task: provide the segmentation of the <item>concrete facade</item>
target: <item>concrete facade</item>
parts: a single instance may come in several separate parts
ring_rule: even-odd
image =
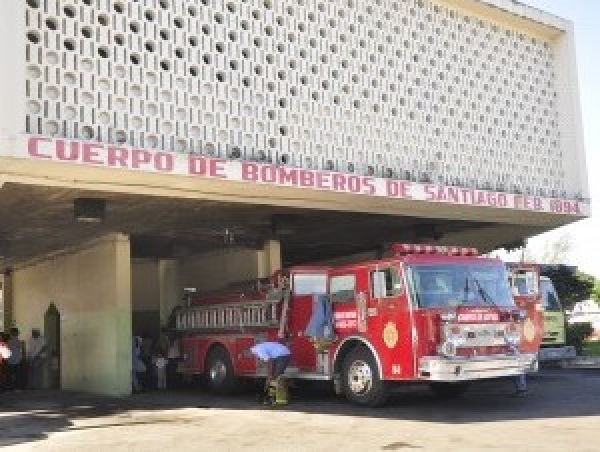
[[[116,395],[130,394],[131,388],[131,274],[129,244],[128,238],[118,235],[113,235],[54,256],[49,256],[13,270],[13,296],[16,301],[13,306],[13,319],[26,339],[32,328],[40,328],[44,335],[44,315],[52,302],[60,312],[61,348],[60,352],[61,372],[61,388]]]
[[[52,302],[61,314],[62,387],[114,394],[129,393],[131,328],[142,331],[163,325],[185,286],[212,291],[233,282],[267,276],[281,267],[284,255],[295,247],[294,259],[300,262],[307,244],[314,245],[310,260],[329,249],[329,262],[341,262],[338,251],[369,254],[389,240],[431,241],[438,244],[476,246],[488,251],[590,215],[572,23],[510,0],[349,0],[345,1],[109,0],[14,0],[0,2],[0,186],[0,269],[10,273],[5,285],[5,312],[24,331],[43,324],[45,312]],[[84,226],[73,219],[74,199],[89,197],[106,200],[105,221]]]

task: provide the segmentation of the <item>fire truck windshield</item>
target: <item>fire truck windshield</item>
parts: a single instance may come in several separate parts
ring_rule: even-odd
[[[418,306],[422,308],[441,308],[462,305],[466,306],[473,305],[514,306],[506,271],[502,265],[492,265],[470,264],[459,265],[453,264],[413,264],[408,267],[407,272],[411,293]]]
[[[327,293],[327,274],[318,274],[298,273],[293,275],[293,291],[294,295],[302,295],[323,294]]]

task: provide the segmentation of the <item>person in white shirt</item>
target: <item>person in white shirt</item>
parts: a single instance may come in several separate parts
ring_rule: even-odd
[[[28,380],[30,389],[40,389],[43,385],[44,374],[46,362],[47,350],[47,344],[45,338],[40,334],[40,330],[35,327],[32,331],[32,336],[29,341],[26,348],[29,373],[29,378]]]
[[[8,346],[3,342],[1,338],[0,339],[0,364],[3,360],[7,360],[11,355],[12,354]]]

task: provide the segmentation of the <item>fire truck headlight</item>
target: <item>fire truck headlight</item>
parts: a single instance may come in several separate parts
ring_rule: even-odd
[[[518,331],[510,331],[506,333],[505,338],[506,343],[510,346],[516,346],[520,344],[521,340],[521,339],[520,335]]]

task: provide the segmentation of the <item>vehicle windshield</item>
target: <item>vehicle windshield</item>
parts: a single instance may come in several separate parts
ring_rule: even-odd
[[[542,300],[543,306],[545,311],[549,311],[558,312],[562,311],[562,308],[556,292],[551,280],[547,279],[542,279],[540,282],[540,288],[542,295]]]
[[[511,294],[507,272],[503,265],[459,264],[415,264],[408,266],[407,271],[411,293],[418,306],[424,308],[439,308],[457,306],[480,306],[484,305],[497,306],[514,306],[514,301]]]

